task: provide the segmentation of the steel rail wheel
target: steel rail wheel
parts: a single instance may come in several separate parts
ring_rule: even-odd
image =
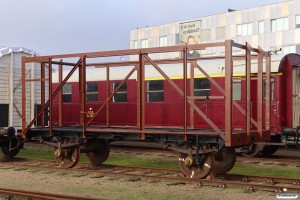
[[[195,156],[189,156],[186,154],[181,153],[179,160],[179,164],[182,171],[187,178],[196,179],[200,179],[204,178],[208,175],[210,174],[212,168],[213,162],[213,155],[211,154],[205,154],[199,155],[199,160],[197,164]]]
[[[1,151],[4,157],[6,158],[10,158],[14,157],[18,154],[20,150],[23,145],[19,145],[18,143],[18,139],[16,138],[12,138],[10,142],[11,143],[3,146],[1,146]]]
[[[224,174],[231,170],[235,164],[236,160],[236,155],[235,148],[231,147],[222,147],[219,151],[214,153],[214,157],[212,171],[214,174],[219,175]]]
[[[248,146],[249,151],[245,153],[241,153],[241,155],[243,155],[245,157],[254,157],[259,154],[263,147],[262,145],[256,144],[252,144]]]
[[[88,151],[86,154],[92,164],[92,165],[96,166],[101,164],[108,158],[110,151],[110,147],[107,141],[103,139],[90,138],[92,139],[88,139],[86,143],[86,149],[88,149]]]
[[[79,146],[73,146],[75,147],[66,148],[62,149],[55,147],[55,154],[54,152],[55,159],[59,165],[59,167],[66,168],[71,168],[75,166],[78,162],[80,157],[80,150]]]

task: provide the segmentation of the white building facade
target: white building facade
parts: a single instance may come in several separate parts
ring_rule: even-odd
[[[130,49],[152,47],[169,46],[185,44],[188,36],[193,35],[196,39],[197,43],[219,42],[227,39],[231,39],[238,43],[242,44],[246,42],[250,43],[254,47],[259,46],[265,50],[276,51],[277,54],[300,53],[300,0],[289,0],[279,3],[252,8],[227,12],[210,16],[200,17],[195,19],[154,26],[134,29],[130,33]],[[200,51],[200,55],[220,55],[224,54],[224,48],[212,48]],[[173,53],[153,55],[155,59],[164,58],[180,57],[179,53]],[[136,59],[133,55],[130,60]],[[243,53],[236,51],[235,54]]]

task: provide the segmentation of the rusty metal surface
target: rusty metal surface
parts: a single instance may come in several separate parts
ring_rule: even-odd
[[[194,82],[195,66],[196,62],[192,61],[191,63],[190,76],[190,97],[189,97],[192,103],[194,103]],[[190,108],[190,127],[193,128],[194,128],[194,122],[195,124],[194,117],[195,117],[194,112],[195,112],[193,108],[191,106]]]
[[[143,139],[145,138],[145,132],[144,134],[145,126],[145,104],[146,100],[145,87],[145,54],[140,54],[139,56],[139,60],[138,75],[137,80],[138,78],[137,90],[138,92],[137,99],[138,104],[137,113],[138,111],[137,116],[138,117],[137,121],[140,132],[141,130],[140,138]]]
[[[49,128],[49,134],[51,137],[53,133],[52,130],[52,125],[53,127],[52,120],[51,121],[52,117],[53,116],[51,111],[52,111],[53,102],[52,93],[52,60],[53,59],[49,58],[49,62],[48,63],[49,67],[48,72],[49,82],[49,86],[48,90],[49,94],[49,102],[48,100],[49,104],[49,116],[50,122],[48,126]],[[39,115],[41,114],[40,112]]]
[[[108,99],[111,93],[110,82],[110,69],[108,65],[106,67],[106,80],[107,78],[106,83],[106,98]],[[110,116],[109,118],[110,112],[110,107],[108,104],[106,107],[106,125],[109,126],[110,122]]]
[[[63,118],[62,120],[63,116],[63,100],[62,98],[63,94],[63,90],[60,90],[59,94],[58,95],[59,101],[58,105],[59,103],[59,109],[58,107],[59,113],[59,126],[62,126]],[[61,84],[63,79],[63,67],[62,63],[60,63],[58,68],[59,72],[59,84]],[[62,59],[59,61],[62,62]]]
[[[258,76],[257,85],[257,94],[258,92],[257,99],[258,99],[257,106],[257,117],[258,127],[257,127],[259,135],[259,139],[262,140],[263,138],[263,120],[262,116],[263,112],[262,113],[263,107],[263,60],[262,60],[263,58],[261,53],[259,53],[258,56],[258,71],[257,78]],[[262,50],[259,46],[259,52],[262,52]]]
[[[26,137],[26,131],[25,131],[26,129],[28,130],[31,126],[27,126],[26,121],[26,114],[25,116],[26,110],[26,86],[25,82],[26,78],[25,65],[26,64],[25,61],[25,57],[22,57],[22,65],[21,69],[22,77],[22,87],[23,85],[22,90],[22,136],[23,138]],[[28,127],[28,129],[27,128]]]
[[[225,46],[225,58],[226,56],[225,63],[225,136],[227,139],[227,141],[225,141],[225,146],[232,146],[231,136],[232,136],[232,89],[232,84],[233,68],[233,64],[231,56],[232,56],[232,41],[226,41]]]
[[[251,123],[250,119],[251,117],[251,50],[250,52],[251,47],[247,42],[246,47],[247,47],[246,50],[246,132],[248,137],[247,138],[247,139],[251,138],[248,136],[250,135]]]
[[[270,131],[271,127],[270,128],[271,120],[270,116],[271,104],[271,61],[270,54],[268,54],[266,58],[266,94],[267,94],[265,98],[265,129],[269,131]]]
[[[41,81],[41,107],[43,107],[45,103],[45,81]],[[41,63],[41,79],[45,79],[45,63]],[[45,127],[45,116],[44,112],[42,112],[41,121],[41,126],[44,127]]]

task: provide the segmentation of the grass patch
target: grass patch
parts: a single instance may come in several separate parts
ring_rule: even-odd
[[[19,158],[35,158],[42,159],[53,160],[54,158],[54,148],[46,146],[36,145],[25,145],[23,149],[21,149],[21,150],[16,157]]]
[[[146,167],[163,168],[178,169],[177,159],[172,158],[168,157],[156,156],[152,158],[149,159],[149,156],[143,156],[142,154],[137,156],[133,155],[118,154],[114,154],[112,153],[109,157],[104,163],[106,164],[117,165],[131,166]],[[54,148],[43,145],[33,145],[27,144],[20,152],[16,157],[21,158],[34,158],[52,160],[54,159]],[[89,161],[85,154],[81,154],[80,157],[80,162],[85,163],[89,163]]]
[[[231,173],[242,174],[249,175],[268,176],[284,177],[293,178],[300,178],[300,169],[294,168],[285,168],[273,166],[269,166],[253,165],[242,163],[236,163],[234,167],[230,172]]]
[[[134,154],[122,154],[112,153],[109,157],[105,162],[105,164],[131,166],[160,168],[179,169],[178,161],[177,161],[176,157],[150,156],[149,155],[143,156],[143,154],[136,155]],[[243,174],[248,175],[273,176],[281,177],[300,178],[300,172],[299,168],[272,166],[265,166],[258,164],[254,165],[249,163],[236,163],[234,167],[230,172],[231,173]],[[54,158],[54,148],[43,145],[35,145],[27,144],[20,152],[17,156],[19,158],[35,158],[53,160]],[[88,159],[85,155],[81,153],[80,162],[85,163],[89,163]]]
[[[179,169],[178,166],[177,159],[175,158],[168,158],[160,156],[156,156],[151,158],[151,156],[147,156],[143,157],[139,156],[125,155],[127,156],[121,155],[113,154],[109,156],[109,157],[105,162],[105,164],[117,165],[132,166],[145,167],[162,168],[175,169]]]

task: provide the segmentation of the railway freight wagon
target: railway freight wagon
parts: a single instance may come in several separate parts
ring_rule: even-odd
[[[204,178],[211,173],[220,174],[228,172],[235,164],[235,148],[252,146],[256,143],[270,141],[271,125],[271,77],[276,78],[270,73],[279,71],[271,68],[271,62],[270,53],[264,51],[260,48],[253,48],[248,44],[244,45],[238,44],[229,39],[225,42],[116,51],[84,53],[35,57],[24,57],[22,67],[22,85],[39,82],[41,87],[41,107],[34,117],[22,116],[22,137],[31,140],[37,140],[53,147],[56,160],[62,167],[73,167],[78,163],[80,153],[86,153],[92,164],[98,165],[104,162],[109,155],[109,143],[113,141],[155,141],[179,153],[179,164],[183,173],[187,178]],[[187,51],[205,50],[211,48],[221,48],[225,54],[218,56],[202,56],[195,58],[188,58]],[[39,63],[41,69],[49,66],[48,79],[44,69],[34,80],[26,77],[26,71],[30,63]],[[134,61],[106,62],[103,58],[137,54],[138,60]],[[180,57],[161,60],[154,60],[150,58],[154,54],[171,52],[179,52]],[[22,113],[26,113],[28,109],[24,99],[28,88],[22,87],[23,98]],[[243,51],[244,55],[233,55],[236,49]],[[45,98],[46,88],[48,82],[48,90],[49,98]]]
[[[5,48],[3,46],[0,50],[0,112],[0,144],[2,152],[6,157],[15,156],[19,151],[22,144],[19,136],[21,135],[22,119],[22,87],[21,68],[22,64],[21,59],[24,56],[34,56],[38,55],[33,51],[22,47],[11,47]],[[33,118],[37,102],[40,102],[40,98],[41,96],[39,91],[35,91],[35,87],[39,85],[39,83],[35,83],[31,88],[27,88],[26,103],[29,109],[27,110],[25,116]],[[28,78],[32,78],[36,75],[40,73],[38,68],[34,68],[34,64],[31,64],[25,72],[25,76]],[[19,135],[17,131],[17,130],[19,130]]]
[[[246,156],[255,156],[260,152],[266,156],[275,153],[279,146],[294,144],[298,145],[299,137],[298,131],[300,119],[299,96],[300,57],[298,54],[290,54],[285,56],[275,55],[272,57],[271,68],[270,99],[271,97],[270,120],[271,141],[243,147],[235,150]],[[145,77],[146,103],[146,111],[145,123],[150,126],[168,126],[179,127],[182,122],[183,111],[182,102],[182,98],[178,96],[168,81],[159,75],[150,65],[145,65],[147,77]],[[108,119],[110,124],[116,126],[134,126],[137,122],[135,117],[137,100],[136,79],[136,74],[130,77],[112,98],[109,106],[110,114],[106,119],[107,110],[101,113],[91,124],[96,125],[106,125]],[[224,105],[221,100],[212,100],[212,96],[221,95],[220,90],[212,84],[210,80],[197,70],[194,75],[193,81],[188,77],[187,87],[194,90],[188,91],[188,95],[198,96],[199,99],[195,103],[210,119],[218,124],[223,130],[225,127],[224,120],[218,116],[224,114]],[[97,110],[97,106],[105,101],[107,94],[111,94],[120,84],[125,74],[129,72],[129,68],[123,69],[123,73],[117,68],[110,70],[110,82],[105,81],[105,69],[101,68],[94,68],[87,71],[86,77],[86,96],[87,104],[90,114]],[[62,90],[62,97],[53,99],[53,124],[56,125],[72,126],[79,124],[80,120],[79,116],[70,114],[81,110],[78,106],[80,101],[79,97],[79,83],[78,74],[74,74],[64,86]],[[234,61],[233,88],[233,100],[244,107],[246,102],[247,95],[244,91],[246,90],[246,85],[244,69],[245,61]],[[206,70],[214,81],[224,88],[225,83],[225,71],[221,68],[224,64],[220,58],[215,60],[203,61],[199,62]],[[170,75],[170,79],[179,86],[183,86],[183,80],[180,75],[181,71],[174,70],[174,64],[161,64],[162,69]],[[198,115],[190,114],[187,119],[187,122],[191,127],[203,129],[209,129],[209,125]],[[234,108],[233,129],[238,130],[243,129],[245,121],[241,112],[237,112]],[[257,92],[257,71],[254,69],[251,76],[256,77],[251,82],[251,92]],[[251,115],[256,119],[257,100],[254,96],[251,100]],[[59,85],[58,70],[53,75],[53,88],[56,89]],[[63,115],[59,123],[59,99],[62,98],[62,105]],[[263,96],[266,97],[266,79],[263,82]],[[253,61],[252,66],[257,69],[257,62]],[[187,68],[190,69],[189,63]],[[191,110],[187,112],[195,112]],[[265,109],[263,115],[265,116]]]

